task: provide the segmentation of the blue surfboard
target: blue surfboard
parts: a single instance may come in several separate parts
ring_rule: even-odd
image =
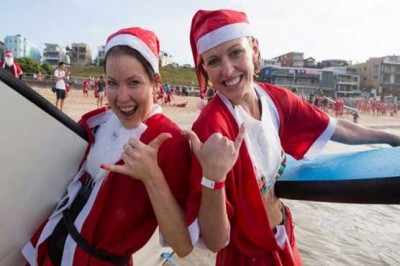
[[[354,203],[377,204],[400,204],[400,147],[384,148],[359,152],[343,153],[321,155],[310,161],[297,161],[290,157],[287,162],[287,167],[285,171],[278,181],[275,186],[276,193],[279,197],[291,199],[330,202]]]

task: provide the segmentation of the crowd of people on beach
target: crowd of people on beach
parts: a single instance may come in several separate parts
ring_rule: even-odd
[[[362,144],[383,143],[393,146],[400,146],[400,136],[364,127],[329,116],[323,106],[314,106],[289,90],[270,84],[256,82],[254,78],[260,70],[260,47],[257,39],[253,34],[246,14],[239,11],[222,9],[213,11],[199,10],[193,15],[190,31],[190,41],[201,97],[206,101],[191,129],[183,130],[162,113],[162,106],[173,105],[173,95],[184,95],[192,90],[183,86],[161,84],[159,65],[160,44],[157,35],[152,31],[138,27],[119,29],[107,38],[105,49],[104,77],[89,79],[82,89],[87,98],[92,85],[97,94],[107,98],[107,105],[98,104],[99,108],[83,115],[78,124],[87,132],[89,144],[79,169],[56,208],[24,246],[22,252],[29,265],[133,265],[132,255],[147,243],[158,225],[161,245],[171,246],[181,258],[187,255],[195,248],[206,248],[217,253],[215,265],[259,265],[303,265],[295,236],[295,225],[290,208],[275,194],[275,184],[285,170],[287,153],[296,159],[313,159],[330,140],[347,144]],[[55,73],[57,104],[62,111],[65,96],[66,66],[62,61]]]

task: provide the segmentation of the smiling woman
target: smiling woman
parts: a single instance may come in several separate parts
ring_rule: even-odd
[[[153,107],[153,91],[160,85],[155,83],[154,71],[149,64],[140,53],[126,46],[117,46],[112,48],[108,51],[105,63],[106,83],[106,89],[109,104],[125,128],[136,128],[141,122],[145,120]]]
[[[159,77],[158,59],[159,49],[158,39],[153,32],[139,28],[127,28],[114,33],[107,39],[105,68],[107,97],[110,107],[104,107],[85,114],[79,123],[87,130],[90,144],[82,165],[68,189],[67,195],[60,201],[56,210],[25,246],[22,252],[30,265],[107,265],[111,264],[132,265],[131,255],[143,247],[153,234],[158,224],[164,240],[181,256],[187,255],[192,249],[190,238],[186,227],[183,209],[187,199],[190,149],[188,141],[180,135],[180,130],[178,126],[162,114],[161,107],[153,103],[153,90],[158,85]],[[176,159],[180,162],[178,168],[175,163]]]

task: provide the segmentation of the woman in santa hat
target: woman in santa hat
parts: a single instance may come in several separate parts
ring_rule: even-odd
[[[144,246],[159,225],[160,232],[166,244],[170,245],[180,257],[187,255],[192,249],[183,211],[188,195],[188,185],[190,148],[188,140],[180,134],[178,126],[163,115],[161,107],[153,103],[153,92],[160,83],[159,64],[159,40],[153,32],[136,27],[121,30],[111,35],[107,40],[105,49],[106,53],[104,67],[107,96],[110,107],[104,107],[84,115],[79,123],[87,130],[90,144],[81,166],[73,181],[68,187],[67,195],[61,199],[56,209],[21,251],[30,265],[133,265],[131,255]],[[180,168],[176,167],[176,159],[181,162]]]
[[[202,92],[206,91],[209,80],[218,92],[204,108],[193,126],[193,131],[184,131],[193,144],[194,155],[191,165],[192,189],[187,211],[190,235],[199,235],[210,250],[218,251],[216,265],[301,265],[301,259],[294,236],[294,225],[290,211],[274,193],[274,184],[285,169],[287,153],[298,159],[309,159],[316,155],[330,139],[349,144],[386,143],[395,146],[400,145],[400,138],[394,135],[360,127],[346,121],[333,119],[322,111],[308,104],[289,90],[269,84],[263,84],[253,81],[260,69],[260,53],[258,41],[252,34],[247,17],[243,12],[228,10],[205,11],[201,10],[194,15],[191,26],[190,39],[199,84]]]

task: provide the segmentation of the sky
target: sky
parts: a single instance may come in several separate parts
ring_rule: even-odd
[[[55,43],[65,46],[82,42],[90,45],[94,58],[98,46],[104,45],[107,37],[121,28],[137,26],[154,31],[160,39],[161,50],[171,54],[179,64],[193,64],[189,38],[190,23],[195,12],[200,9],[212,10],[224,8],[244,11],[248,16],[254,35],[259,41],[262,58],[269,59],[290,52],[303,52],[305,58],[312,57],[317,61],[332,59],[341,59],[357,63],[365,62],[371,57],[380,57],[390,55],[400,55],[400,0],[394,0],[247,0],[147,0],[143,1],[131,0],[115,0],[111,1],[95,0],[37,0],[1,0],[0,39],[3,43],[6,36],[20,34],[36,45],[42,51],[45,43]]]

